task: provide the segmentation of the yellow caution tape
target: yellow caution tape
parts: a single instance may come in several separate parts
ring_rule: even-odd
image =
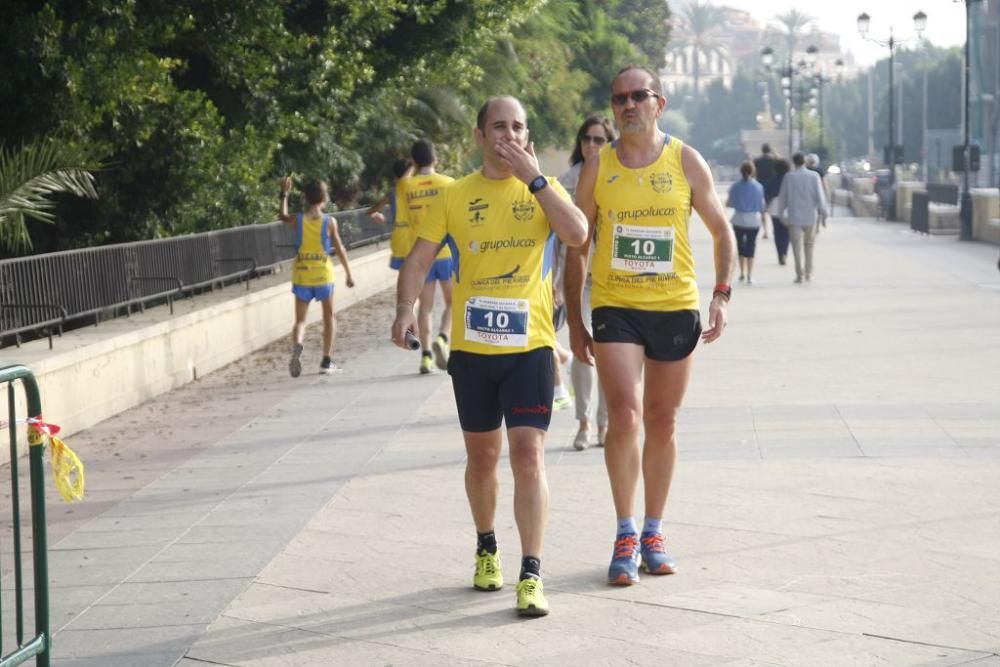
[[[84,497],[85,481],[84,466],[75,453],[56,435],[60,430],[59,426],[44,422],[40,416],[25,420],[29,426],[28,431],[28,440],[30,445],[35,446],[43,445],[47,438],[49,444],[54,481],[57,489],[62,499],[67,502],[75,502],[80,500]]]
[[[75,502],[80,500],[84,497],[85,480],[84,466],[75,453],[58,437],[52,435],[50,442],[51,463],[56,487],[63,500],[67,502]]]

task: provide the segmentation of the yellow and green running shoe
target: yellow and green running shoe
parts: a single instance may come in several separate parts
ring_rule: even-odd
[[[517,612],[519,616],[534,617],[546,616],[549,612],[549,607],[543,592],[543,584],[540,578],[529,577],[519,581],[516,588],[517,596]]]
[[[503,585],[503,580],[500,556],[499,551],[492,554],[485,551],[477,551],[476,556],[476,564],[473,584],[475,589],[486,591],[496,591],[501,589]]]

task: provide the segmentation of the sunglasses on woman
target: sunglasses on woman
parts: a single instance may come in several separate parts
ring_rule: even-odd
[[[604,145],[607,141],[606,137],[602,136],[594,136],[585,134],[580,137],[580,144],[591,144],[596,146],[600,146]]]
[[[612,94],[611,99],[612,104],[616,106],[624,106],[629,98],[635,103],[639,104],[651,97],[658,98],[659,94],[649,89],[639,89],[624,93]]]

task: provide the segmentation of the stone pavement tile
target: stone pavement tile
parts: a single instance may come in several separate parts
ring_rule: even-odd
[[[853,439],[847,438],[818,438],[807,443],[789,444],[776,444],[761,442],[759,446],[762,459],[809,458],[840,458],[861,457],[863,454]]]
[[[461,667],[490,664],[482,660],[467,660],[426,651],[402,648],[384,643],[346,640],[342,638],[284,627],[259,624],[231,618],[221,617],[176,666],[179,667],[203,667],[207,664],[238,664],[242,667],[329,667],[333,665],[358,665],[369,664],[431,666],[446,664]]]
[[[738,407],[716,408],[682,407],[678,416],[677,430],[679,434],[698,433],[711,433],[717,431],[738,431],[753,430],[753,416],[751,410],[745,406]]]
[[[678,667],[699,667],[719,664],[717,655],[701,655],[679,650],[664,651],[661,647],[645,644],[640,637],[630,637],[626,641],[609,638],[600,646],[581,648],[569,647],[558,655],[528,661],[520,664],[550,667],[577,667],[581,665],[614,667],[620,665],[659,667],[665,664]]]
[[[755,432],[751,429],[727,431],[678,433],[677,437],[679,456],[685,456],[692,451],[696,452],[705,449],[728,449],[732,450],[745,449],[757,452],[757,441]]]
[[[668,656],[672,650],[678,650],[717,656],[717,664],[725,664],[725,660],[745,658],[781,664],[797,664],[798,657],[812,645],[840,637],[839,633],[741,618],[726,618],[710,625],[676,629],[663,626],[647,637],[647,641],[655,641]]]
[[[848,665],[866,666],[871,665],[890,665],[894,667],[928,667],[933,665],[938,667],[967,666],[982,657],[982,653],[949,647],[930,646],[919,643],[910,643],[877,637],[845,635],[806,645],[794,647],[794,652],[784,664],[799,667],[841,667]],[[727,662],[725,667],[732,667]]]
[[[940,611],[932,609],[909,607],[875,602],[853,598],[826,599],[812,603],[774,611],[761,615],[761,619],[782,624],[834,631],[848,634],[919,639],[914,635],[914,630],[933,623],[940,619]],[[928,642],[933,640],[924,638]]]
[[[204,629],[204,624],[187,624],[179,620],[173,623],[165,623],[142,627],[137,626],[101,629],[65,630],[53,639],[53,664],[95,667],[167,667],[172,666]]]
[[[724,582],[719,584],[687,591],[679,594],[670,594],[660,598],[662,604],[670,607],[737,617],[765,617],[769,614],[781,610],[792,610],[830,600],[830,597],[790,591],[776,591],[747,584],[730,582]]]
[[[955,440],[936,424],[927,429],[917,428],[901,428],[881,427],[877,428],[853,427],[850,432],[862,449],[868,446],[900,446],[925,447],[946,447],[956,445]]]
[[[922,444],[914,445],[910,443],[904,444],[893,444],[883,441],[883,443],[862,445],[865,457],[898,459],[903,458],[944,459],[957,458],[961,459],[968,458],[969,454],[959,446],[952,444],[932,445]]]
[[[245,578],[165,582],[122,583],[84,611],[62,630],[103,630],[108,629],[154,627],[182,624],[208,624],[217,616],[219,608],[235,597],[250,581]]]
[[[967,403],[952,403],[928,404],[924,406],[924,411],[939,423],[944,424],[954,421],[965,423],[974,423],[978,422],[985,426],[989,425],[1000,428],[1000,409],[996,402],[988,403],[969,402]]]

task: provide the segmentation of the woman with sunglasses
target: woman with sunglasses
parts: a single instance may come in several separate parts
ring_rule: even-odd
[[[607,408],[604,393],[596,379],[596,369],[573,358],[571,362],[571,379],[576,402],[576,417],[580,425],[573,442],[574,449],[582,451],[589,446],[591,435],[591,411],[594,385],[597,384],[598,400],[596,414],[598,446],[603,446],[608,422]],[[586,160],[596,156],[604,145],[614,141],[615,135],[611,122],[603,116],[593,115],[587,118],[578,130],[573,152],[570,159],[571,167],[557,179],[574,198],[581,168]],[[591,279],[588,267],[584,285],[582,306],[584,321],[590,322],[590,301]],[[562,304],[563,290],[562,278],[564,273],[561,269],[557,278],[558,291],[557,300]],[[560,261],[561,268],[565,261]]]

